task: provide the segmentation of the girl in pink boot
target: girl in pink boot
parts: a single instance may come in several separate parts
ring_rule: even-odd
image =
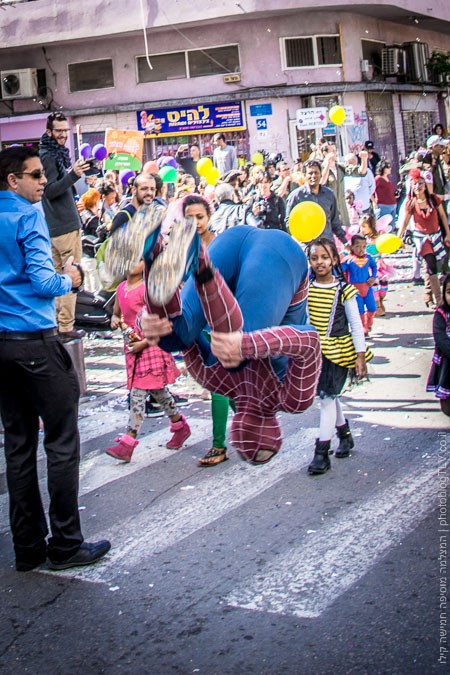
[[[130,392],[130,413],[126,433],[115,439],[117,444],[106,449],[106,453],[119,460],[130,462],[134,449],[140,443],[136,439],[144,418],[146,396],[150,393],[170,419],[170,430],[173,434],[166,447],[174,450],[179,449],[191,434],[190,428],[185,418],[179,411],[173,397],[166,386],[174,382],[180,373],[171,354],[165,352],[158,347],[150,346],[136,326],[136,317],[144,306],[144,287],[143,272],[144,264],[142,260],[127,276],[127,280],[119,284],[110,328],[115,329],[126,324],[128,328],[124,335],[124,347],[127,375],[127,387]]]

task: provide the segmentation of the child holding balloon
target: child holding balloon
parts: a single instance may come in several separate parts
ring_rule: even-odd
[[[345,281],[336,246],[332,240],[322,237],[308,245],[307,254],[311,269],[311,279],[308,297],[308,306],[311,323],[319,333],[322,353],[322,368],[317,387],[317,393],[320,398],[320,426],[313,459],[308,468],[308,474],[317,475],[325,473],[331,466],[329,456],[331,440],[336,430],[340,445],[334,454],[338,458],[347,457],[354,445],[348,421],[344,417],[339,399],[349,374],[352,378],[363,379],[367,373],[366,361],[374,356],[366,348],[363,327],[356,298],[357,292],[355,288]]]
[[[376,241],[379,235],[374,215],[365,215],[360,222],[360,234],[365,237],[367,243],[366,252],[375,259],[377,266],[377,273],[376,282],[373,287],[373,291],[376,302],[377,308],[375,313],[375,317],[385,316],[385,311],[384,300],[387,294],[388,288],[388,281],[393,273],[393,269],[387,265],[376,246]]]

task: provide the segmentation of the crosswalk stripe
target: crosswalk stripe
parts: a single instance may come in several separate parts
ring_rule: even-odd
[[[340,514],[339,522],[330,522],[315,534],[307,535],[304,539],[258,571],[258,576],[245,579],[224,599],[229,606],[306,618],[318,617],[342,594],[368,571],[391,547],[396,545],[426,517],[437,504],[438,481],[437,476],[436,457],[431,456],[411,474],[403,476],[357,507],[353,504]]]
[[[85,443],[96,438],[98,436],[117,430],[123,431],[125,427],[128,417],[128,411],[114,409],[108,406],[109,410],[96,411],[94,414],[81,417],[78,422],[81,443]],[[39,460],[45,458],[45,453],[42,444],[43,434],[40,434],[40,441],[37,456]],[[6,472],[6,467],[3,451],[0,455],[0,473]]]
[[[166,499],[148,507],[144,510],[114,525],[101,535],[111,540],[113,549],[106,559],[94,566],[66,571],[60,574],[73,576],[87,581],[107,583],[132,567],[142,565],[151,555],[177,543],[209,524],[221,518],[230,511],[241,506],[274,485],[288,473],[299,470],[304,460],[301,450],[311,449],[315,429],[303,429],[285,438],[281,455],[266,466],[256,467],[239,463],[233,463],[223,469],[220,481],[215,480],[213,475],[207,480],[194,477],[189,480],[195,481],[195,491],[194,496],[188,485],[175,488]]]
[[[170,433],[167,421],[163,428],[141,437],[131,463],[125,464],[103,453],[92,452],[82,458],[80,465],[80,497],[109,483],[134,473],[157,462],[172,457],[175,451],[165,448],[165,444],[170,438]],[[108,413],[101,413],[96,419],[90,420],[85,418],[80,421],[80,434],[83,443],[118,428],[123,431],[129,413],[112,411]],[[191,435],[183,447],[193,446],[204,440],[206,445],[211,433],[211,420],[195,418],[191,424]],[[8,494],[0,495],[0,532],[7,529],[9,503]],[[45,500],[46,490],[46,476],[40,482],[41,493]],[[38,452],[43,458],[44,454],[42,449]]]
[[[123,478],[141,470],[159,461],[172,457],[176,451],[167,449],[164,444],[170,439],[171,435],[167,424],[164,428],[142,437],[138,446],[134,452],[132,462],[126,464],[103,453],[99,455],[95,453],[83,460],[80,467],[80,497],[115,480]],[[207,439],[211,431],[211,421],[206,419],[194,419],[191,424],[191,435],[182,447],[187,448]]]

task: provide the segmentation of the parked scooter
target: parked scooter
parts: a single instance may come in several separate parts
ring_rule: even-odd
[[[110,325],[116,293],[109,293],[103,290],[94,293],[86,290],[83,290],[77,293],[75,312],[75,328],[84,330],[88,333],[110,331],[111,329]]]

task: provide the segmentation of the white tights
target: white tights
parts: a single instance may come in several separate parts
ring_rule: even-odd
[[[333,437],[335,433],[335,427],[340,426],[345,424],[345,420],[339,398],[328,398],[320,399],[320,416],[319,441],[330,441]]]

